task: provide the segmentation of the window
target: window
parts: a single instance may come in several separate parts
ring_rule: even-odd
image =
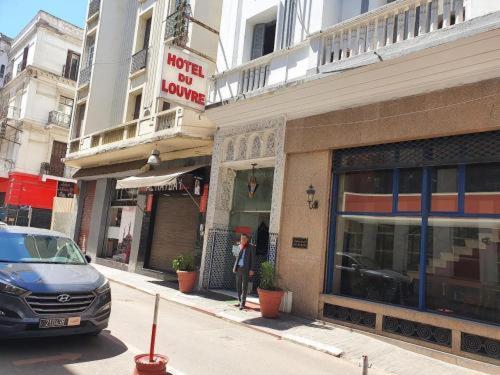
[[[139,94],[135,96],[134,109],[132,119],[137,119],[140,117],[141,109],[142,94]]]
[[[52,145],[52,149],[50,161],[50,169],[49,174],[55,176],[64,177],[64,170],[65,166],[62,160],[66,156],[67,145],[66,143],[54,141]]]
[[[26,46],[23,51],[23,56],[21,66],[21,70],[24,70],[26,68],[27,64],[29,50],[29,46]]]
[[[74,101],[73,99],[62,96],[59,97],[58,107],[58,111],[70,117],[71,117],[73,106]]]
[[[274,47],[276,28],[276,20],[268,23],[259,23],[254,26],[251,54],[251,60],[255,59],[273,52],[274,51]]]
[[[297,3],[296,5],[296,0],[285,0],[283,12],[282,25],[283,31],[282,33],[281,48],[285,48],[290,47],[293,43],[294,33],[295,29],[296,9]]]
[[[481,134],[426,140],[410,143],[391,144],[337,151],[334,158],[334,187],[338,192],[333,219],[336,225],[335,240],[329,251],[327,292],[389,304],[394,304],[452,316],[500,324],[500,161],[500,151],[490,148],[487,153],[477,152],[500,133],[493,132],[486,136]],[[388,165],[391,169],[358,170],[374,162],[378,169]],[[479,156],[493,160],[487,163],[473,158]],[[468,164],[460,164],[460,158],[476,161]],[[451,154],[456,161],[453,165],[449,165]],[[397,163],[408,166],[412,168],[398,167]],[[444,165],[436,165],[442,159]]]
[[[465,212],[469,214],[500,214],[500,163],[491,163],[489,164],[474,164],[466,166],[465,175]]]
[[[74,138],[79,138],[81,135],[85,113],[86,106],[87,105],[83,104],[77,107],[76,118],[74,129]]]
[[[339,217],[337,228],[337,236],[335,268],[337,280],[336,287],[339,294],[405,306],[418,307],[419,266],[420,218],[394,218],[351,216]]]
[[[0,66],[0,78],[3,78],[5,73],[5,65],[3,64],[1,65]]]
[[[93,64],[94,57],[95,45],[93,44],[90,46],[89,47],[87,53],[88,58],[87,59],[87,66],[92,66]]]
[[[64,67],[63,74],[64,77],[76,81],[78,77],[78,71],[79,67],[80,55],[79,54],[72,51],[68,51],[67,56],[66,63]]]
[[[479,223],[475,220],[465,220],[432,218],[429,224],[429,239],[427,249],[427,262],[426,273],[427,277],[426,302],[428,308],[443,314],[463,316],[468,318],[492,322],[500,324],[500,220],[492,220]]]
[[[339,188],[338,210],[345,212],[391,212],[393,203],[392,190],[392,170],[382,170],[380,171],[354,172],[343,174],[340,179]]]
[[[147,49],[149,45],[150,38],[151,26],[152,19],[151,17],[147,19],[145,23],[144,35],[143,42],[143,48],[141,49]]]
[[[433,168],[431,178],[431,211],[436,212],[456,212],[458,209],[458,168],[454,166],[449,167],[445,166],[446,167],[437,167]]]
[[[369,8],[369,0],[362,0],[361,5],[361,14],[363,14],[367,12],[368,12]]]
[[[421,212],[422,173],[422,168],[413,168],[411,169],[402,169],[398,171],[399,179],[398,184],[399,188],[398,192],[397,209],[400,212]]]

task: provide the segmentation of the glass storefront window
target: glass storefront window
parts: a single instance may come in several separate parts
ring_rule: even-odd
[[[465,213],[470,214],[500,214],[500,163],[492,163],[488,164],[474,164],[466,166],[465,179],[465,200],[464,205]]]
[[[399,172],[398,211],[402,212],[421,212],[422,173],[422,168],[413,168],[411,169],[401,169]]]
[[[365,212],[369,213],[380,212],[392,212],[393,196],[392,182],[393,174],[392,170],[381,170],[377,171],[355,172],[343,174],[340,178],[339,184],[338,209],[341,212]]]
[[[373,217],[361,216],[340,216],[337,220],[337,238],[335,259],[334,284],[335,292],[344,295],[405,306],[418,307],[419,254],[421,223],[420,218]]]
[[[436,167],[432,169],[431,176],[431,212],[458,212],[458,168],[454,166],[452,167]]]
[[[429,218],[429,234],[427,250],[426,289],[426,302],[427,308],[445,314],[492,322],[500,323],[500,220]]]

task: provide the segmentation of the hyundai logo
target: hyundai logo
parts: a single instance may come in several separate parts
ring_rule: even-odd
[[[57,295],[57,300],[62,303],[66,303],[66,302],[70,301],[71,297],[70,295],[66,294],[62,294],[58,296]]]

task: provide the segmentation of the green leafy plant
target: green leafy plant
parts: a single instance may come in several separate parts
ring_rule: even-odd
[[[173,266],[174,271],[184,271],[191,272],[195,271],[194,261],[192,256],[188,255],[180,255],[174,259],[172,263],[172,268]]]
[[[273,264],[267,261],[262,263],[261,262],[260,275],[260,282],[259,286],[261,289],[268,290],[278,290],[280,289],[276,286],[275,279],[275,268]]]

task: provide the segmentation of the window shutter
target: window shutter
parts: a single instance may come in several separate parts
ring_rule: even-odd
[[[263,56],[264,44],[266,24],[262,23],[263,24],[256,24],[254,28],[251,55],[251,60],[255,59],[259,57]]]
[[[64,68],[63,70],[63,74],[65,78],[69,78],[70,69],[71,57],[72,52],[68,50],[67,55],[66,63]]]
[[[363,14],[367,12],[368,12],[369,8],[369,0],[362,0],[361,9],[361,14]]]
[[[26,68],[27,64],[28,54],[29,50],[29,46],[27,46],[26,48],[25,46],[23,53],[23,57],[22,61],[21,70],[24,70]]]

